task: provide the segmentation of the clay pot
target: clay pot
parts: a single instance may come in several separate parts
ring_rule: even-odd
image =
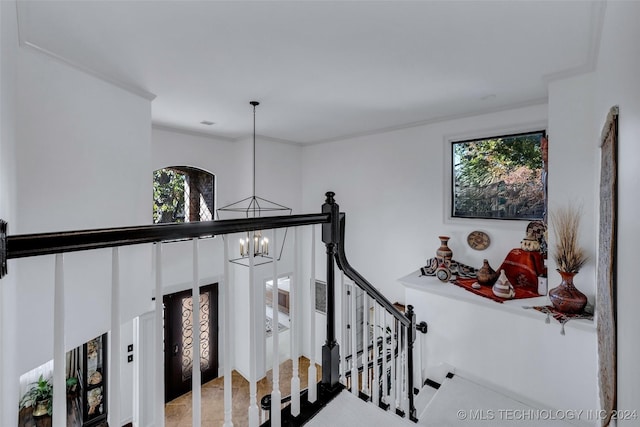
[[[487,286],[491,286],[495,283],[499,276],[499,274],[491,268],[487,259],[483,259],[483,265],[478,271],[476,277],[477,277],[477,281],[480,285]]]
[[[548,294],[552,304],[555,309],[561,312],[569,314],[573,314],[582,312],[587,303],[587,297],[583,293],[576,289],[573,283],[573,277],[578,273],[558,271],[562,278],[560,285],[550,290]]]
[[[447,236],[438,236],[441,242],[441,246],[437,249],[436,254],[436,258],[438,259],[438,263],[445,266],[449,267],[451,263],[452,255],[452,250],[448,246],[448,240],[451,238]]]

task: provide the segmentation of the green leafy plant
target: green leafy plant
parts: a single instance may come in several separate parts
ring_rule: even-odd
[[[28,389],[19,402],[20,409],[28,407],[34,407],[41,402],[47,402],[47,411],[48,415],[52,415],[52,408],[53,386],[50,379],[44,379],[42,373],[36,382],[30,384]]]
[[[67,393],[70,394],[74,394],[76,391],[78,383],[78,378],[74,377],[70,377],[66,379],[66,383]]]

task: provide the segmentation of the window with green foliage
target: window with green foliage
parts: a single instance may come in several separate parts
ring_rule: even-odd
[[[541,141],[545,134],[543,130],[527,133],[453,142],[452,147],[452,217],[466,218],[511,219],[542,219],[545,213],[545,203],[546,192],[544,180],[546,176],[543,163]]]
[[[181,166],[175,166],[156,170],[153,174],[153,223],[160,223],[208,221],[213,220],[214,204],[214,176],[207,172],[196,168]]]

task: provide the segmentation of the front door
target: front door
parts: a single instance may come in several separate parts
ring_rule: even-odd
[[[165,403],[191,390],[192,386],[192,371],[194,354],[193,331],[193,303],[191,289],[163,296],[164,310],[164,339],[165,377]],[[200,287],[200,328],[201,342],[200,359],[202,384],[217,377],[218,371],[218,284]]]

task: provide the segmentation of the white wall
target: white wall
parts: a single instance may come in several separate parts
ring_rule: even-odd
[[[596,193],[598,178],[597,162],[599,151],[593,125],[593,74],[551,83],[549,89],[549,104],[484,115],[314,146],[304,150],[304,185],[303,204],[309,211],[318,205],[323,191],[334,190],[342,211],[347,212],[346,251],[353,266],[392,300],[416,305],[418,321],[427,320],[433,323],[428,340],[432,351],[424,362],[428,372],[434,372],[439,364],[448,363],[508,389],[553,407],[554,400],[539,380],[544,377],[521,373],[507,361],[516,339],[497,340],[488,345],[472,325],[481,324],[488,327],[499,320],[482,310],[472,311],[480,316],[474,324],[471,318],[459,324],[456,316],[447,319],[446,313],[470,314],[471,310],[466,304],[453,300],[406,292],[397,279],[423,266],[439,245],[438,235],[451,235],[450,245],[456,260],[479,268],[484,257],[496,268],[512,248],[517,247],[524,236],[527,221],[453,220],[446,214],[449,204],[450,140],[522,130],[546,129],[547,112],[550,138],[549,205],[550,211],[571,198],[585,207],[580,238],[592,259],[576,279],[577,286],[593,300],[595,295]],[[556,397],[555,402],[563,407],[597,408],[596,340],[594,333],[572,332],[572,338],[563,341],[561,356],[581,363],[572,362],[575,370],[562,372],[568,385],[576,390],[569,399]],[[533,357],[538,353],[542,359],[539,366],[554,365],[541,353],[541,348],[557,339],[558,329],[540,329],[535,320],[514,320],[524,338],[517,340],[518,350]],[[491,238],[491,246],[483,252],[472,251],[466,244],[466,235],[475,228],[487,232]],[[560,282],[554,271],[549,277],[551,288]],[[390,228],[382,231],[380,224]]]
[[[572,205],[582,208],[579,244],[585,249],[589,259],[574,280],[575,286],[587,295],[590,303],[595,303],[596,283],[597,236],[598,217],[599,161],[600,152],[598,132],[595,127],[593,114],[594,84],[594,74],[590,73],[549,83],[549,161],[548,194],[550,217],[555,209]],[[550,256],[548,262],[548,272],[549,288],[555,287],[562,279],[557,272],[554,259]],[[555,247],[555,240],[552,222],[549,218],[549,248]]]
[[[0,163],[0,217],[9,223],[9,234],[13,231],[17,224],[16,205],[16,185],[15,181],[16,165],[15,104],[17,39],[15,13],[15,2],[0,2]],[[0,376],[2,380],[0,386],[0,425],[17,425],[19,390],[19,373],[16,376],[17,352],[4,350],[16,347],[16,333],[15,326],[17,314],[15,305],[17,288],[16,271],[16,262],[9,262],[9,275],[0,280],[0,349]]]
[[[303,207],[305,211],[317,212],[324,200],[324,193],[329,190],[335,191],[337,204],[347,214],[345,250],[352,266],[377,287],[392,301],[404,301],[404,291],[397,283],[397,279],[426,264],[426,260],[434,256],[439,244],[438,235],[449,235],[453,258],[465,264],[480,267],[485,257],[494,268],[500,265],[510,249],[517,247],[524,236],[527,222],[519,221],[454,220],[446,218],[443,201],[450,190],[449,140],[474,136],[489,136],[495,133],[546,128],[546,104],[520,109],[450,121],[336,142],[316,145],[305,149],[303,153]],[[468,233],[477,229],[488,232],[492,240],[490,248],[481,252],[470,249],[465,241]]]
[[[215,175],[216,191],[216,209],[252,195],[252,140],[248,139],[232,142],[183,132],[154,128],[152,132],[152,170],[168,166],[185,165],[200,168]],[[301,169],[301,148],[293,145],[258,139],[256,143],[256,196],[293,208],[296,214],[301,206],[301,182],[299,178]],[[248,268],[232,265],[232,284],[231,295],[234,307],[229,313],[233,316],[232,334],[235,338],[233,368],[248,378],[250,370],[249,355],[259,354],[258,376],[262,376],[265,368],[264,325],[263,315],[256,315],[255,322],[258,333],[258,347],[249,351],[249,302]],[[186,242],[176,242],[163,245],[163,289],[166,294],[189,288],[192,275],[191,264],[191,244]],[[223,241],[219,238],[201,240],[200,278],[223,278]],[[293,230],[288,233],[282,259],[277,270],[283,274],[293,272]],[[272,277],[272,266],[264,266],[256,269],[254,285],[258,291],[256,297],[258,301],[264,301],[264,292],[262,288],[266,279]],[[229,243],[230,257],[238,257],[238,236],[232,236]],[[220,215],[221,219],[236,218],[244,215]],[[280,231],[277,238],[282,242],[284,232]],[[220,351],[220,371],[224,362]],[[220,319],[221,331],[224,319]]]
[[[640,208],[640,200],[637,196],[640,185],[640,169],[637,164],[640,157],[640,145],[637,140],[640,133],[640,56],[637,42],[640,38],[640,27],[637,23],[640,12],[640,2],[608,1],[596,73],[595,119],[598,135],[611,106],[619,105],[620,111],[619,119],[618,174],[619,179],[617,269],[618,309],[618,409],[635,410],[640,402],[640,368],[637,362],[640,358],[640,340],[637,332],[640,328],[640,318],[636,305],[640,298],[640,289],[637,285],[637,243],[640,238],[640,226],[637,220],[637,213]],[[639,425],[637,420],[619,421],[619,425]]]
[[[14,82],[17,98],[7,106],[15,113],[16,152],[13,166],[6,169],[15,180],[15,200],[10,205],[20,221],[12,221],[11,234],[108,227],[149,223],[148,217],[151,182],[150,117],[151,110],[149,102],[43,55],[17,46],[16,28],[9,26],[13,53],[2,55],[16,71]],[[45,256],[11,262],[12,278],[3,282],[3,305],[11,307],[5,315],[12,317],[3,330],[3,339],[15,336],[14,344],[7,347],[19,349],[15,353],[2,351],[9,360],[14,359],[3,377],[3,384],[17,383],[19,375],[53,358],[53,257]],[[110,329],[111,304],[110,299],[111,252],[106,249],[65,255],[65,348],[69,350]],[[150,280],[151,266],[148,246],[121,248],[121,321],[125,322],[148,310],[151,293]],[[6,397],[10,410],[1,416],[3,425],[15,425],[18,395]],[[132,400],[131,378],[125,364],[122,399]],[[6,299],[14,279],[18,290]],[[2,2],[3,12],[16,6],[9,2]],[[122,417],[131,418],[131,408],[125,407]],[[15,9],[6,18],[15,21]],[[3,43],[6,38],[3,24]],[[3,95],[3,106],[7,98]]]

